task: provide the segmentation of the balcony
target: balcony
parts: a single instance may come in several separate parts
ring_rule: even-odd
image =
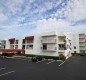
[[[60,52],[64,53],[66,51],[64,50],[58,50],[58,52]]]
[[[41,47],[42,51],[57,51],[57,47],[47,47],[47,49],[43,49],[43,47]]]
[[[33,44],[33,40],[28,40],[24,43],[27,44]]]
[[[64,48],[59,48],[58,52],[65,52],[66,49]]]
[[[58,44],[65,44],[65,41],[64,40],[60,40],[59,39]]]
[[[86,48],[80,48],[80,50],[86,50]]]
[[[58,41],[55,39],[44,39],[43,38],[42,43],[56,43]]]
[[[79,34],[79,38],[85,38],[85,34]]]
[[[84,47],[80,47],[80,50],[86,50],[86,49],[85,45]]]
[[[59,36],[58,39],[58,44],[64,44],[66,42],[65,37],[66,36]]]
[[[85,42],[85,39],[79,39],[79,42]]]
[[[80,47],[82,47],[86,46],[85,44],[80,44]]]

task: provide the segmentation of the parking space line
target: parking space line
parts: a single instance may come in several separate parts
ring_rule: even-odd
[[[14,59],[14,57],[6,57],[4,58]]]
[[[23,60],[30,60],[28,59],[18,58],[14,58],[14,59]]]
[[[62,63],[58,65],[59,67],[65,63],[65,61],[62,62]]]
[[[6,69],[5,66],[4,68],[0,68],[0,70]]]
[[[42,60],[35,63],[38,63],[46,60],[44,59]]]
[[[58,61],[63,62],[63,60],[55,60]]]
[[[6,74],[10,74],[16,71],[11,71],[0,75],[0,77],[3,76],[8,75]]]
[[[47,63],[45,64],[49,64],[55,61],[56,60],[53,60]]]

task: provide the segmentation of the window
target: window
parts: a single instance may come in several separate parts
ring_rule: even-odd
[[[27,43],[33,43],[33,40],[27,40]]]
[[[5,46],[4,44],[4,48],[5,50]]]
[[[76,53],[76,51],[73,52]]]
[[[62,44],[59,44],[59,50],[65,50],[66,48],[66,46]]]
[[[33,49],[33,45],[28,45],[27,44],[26,49]]]
[[[74,49],[76,49],[76,46],[74,46]]]
[[[25,49],[25,45],[22,45],[22,49]]]
[[[18,49],[18,45],[15,45],[15,49]]]
[[[18,40],[16,40],[15,44],[18,44]]]
[[[43,50],[47,50],[47,45],[45,44],[43,44]]]
[[[5,45],[2,45],[1,48],[4,49],[5,49]]]
[[[2,40],[4,41],[1,41],[2,44],[6,44],[6,41]]]
[[[14,45],[10,45],[10,48],[13,49],[14,49]]]
[[[14,41],[10,41],[10,44],[14,44]]]
[[[22,42],[22,44],[25,44],[25,39],[23,39]]]

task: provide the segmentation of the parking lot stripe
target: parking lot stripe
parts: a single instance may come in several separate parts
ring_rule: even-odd
[[[37,62],[35,63],[38,63],[44,61],[45,61],[45,59]]]
[[[0,77],[5,75],[10,74],[16,71],[11,71],[0,75]]]
[[[59,66],[59,67],[65,63],[65,61],[63,62],[57,66]]]
[[[54,59],[53,61],[51,61],[45,64],[49,64],[55,61]]]
[[[27,59],[19,58],[15,58],[13,59],[24,60],[29,60]]]
[[[63,60],[55,60],[58,61],[63,62]]]
[[[14,59],[14,57],[6,57],[4,58]]]
[[[7,69],[5,68],[0,68],[0,70]]]

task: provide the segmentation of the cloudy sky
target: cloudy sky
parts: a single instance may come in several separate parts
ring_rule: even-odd
[[[18,37],[20,37],[33,34],[39,34],[45,32],[56,31],[75,32],[85,32],[86,30],[86,0],[0,0],[0,38]]]

